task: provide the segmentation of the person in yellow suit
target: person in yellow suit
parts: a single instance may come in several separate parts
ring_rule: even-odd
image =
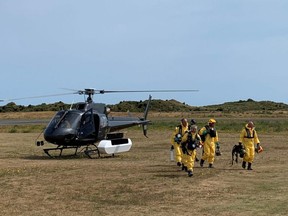
[[[190,126],[190,129],[187,134],[186,132],[183,137],[182,142],[184,144],[184,148],[186,149],[185,153],[187,156],[187,164],[186,162],[187,168],[188,176],[191,177],[193,176],[194,160],[195,162],[196,154],[196,148],[200,146],[198,145],[201,145],[201,140],[200,136],[197,132],[197,127],[195,124]]]
[[[200,166],[203,167],[205,159],[206,160],[207,160],[209,164],[209,168],[213,168],[214,167],[213,165],[215,158],[215,152],[217,152],[217,155],[221,155],[220,148],[219,140],[218,138],[218,134],[215,127],[216,120],[214,119],[209,119],[208,123],[209,124],[200,129],[199,134],[203,143],[203,149],[204,151],[202,157],[200,161]]]
[[[246,164],[248,161],[248,165],[247,169],[249,170],[252,170],[252,164],[254,159],[255,151],[255,143],[257,146],[256,151],[259,151],[260,147],[260,141],[259,141],[257,133],[255,129],[254,123],[251,121],[249,121],[241,131],[240,135],[239,144],[240,146],[244,145],[245,151],[245,156],[244,154],[242,165],[243,169],[246,169]]]
[[[183,164],[183,168],[185,166],[184,164],[185,162],[183,158],[183,154],[181,146],[182,140],[182,139],[184,135],[188,130],[188,122],[186,118],[182,118],[184,119],[181,119],[181,124],[177,126],[172,134],[170,141],[175,152],[175,160],[177,164],[177,166],[182,166]]]

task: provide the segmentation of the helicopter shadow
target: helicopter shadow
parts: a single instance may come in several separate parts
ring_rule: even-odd
[[[88,157],[84,154],[79,154],[75,155],[68,155],[54,156],[50,157],[45,155],[31,155],[22,157],[22,159],[29,160],[44,160],[42,161],[49,160],[78,160],[87,159],[92,160],[99,159],[116,158],[121,157],[118,155],[106,155],[95,158],[90,158]]]

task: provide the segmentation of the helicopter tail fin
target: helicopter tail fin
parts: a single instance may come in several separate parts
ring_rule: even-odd
[[[147,120],[148,113],[151,101],[152,97],[150,94],[149,97],[148,102],[145,109],[144,116],[143,115],[144,120]]]
[[[147,119],[149,109],[152,97],[153,96],[149,95],[148,103],[147,103],[144,113],[143,120],[146,121]],[[148,126],[147,128],[148,122],[144,124],[142,124],[143,133],[146,138],[147,136],[147,132]]]

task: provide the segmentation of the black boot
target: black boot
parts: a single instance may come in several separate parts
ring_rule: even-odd
[[[181,167],[179,166],[181,166],[181,162],[177,162],[177,166]]]
[[[214,168],[213,164],[210,163],[209,166],[209,168]]]
[[[187,172],[187,166],[184,166],[182,163],[182,170],[186,172]]]
[[[204,163],[204,161],[205,160],[201,159],[200,164],[201,167],[203,167]]]
[[[193,173],[190,169],[188,172],[188,176],[191,177],[193,176]]]
[[[246,162],[244,160],[242,163],[242,168],[245,169],[246,167]]]
[[[252,166],[252,163],[248,163],[248,167],[247,170],[253,170],[251,166]]]

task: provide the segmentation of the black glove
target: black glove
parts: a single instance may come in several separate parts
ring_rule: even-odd
[[[218,142],[214,144],[216,144],[216,152],[215,150],[216,156],[221,156],[222,154],[220,150],[220,144]]]
[[[260,148],[260,144],[258,143],[257,142],[256,148],[256,152],[259,153]]]

